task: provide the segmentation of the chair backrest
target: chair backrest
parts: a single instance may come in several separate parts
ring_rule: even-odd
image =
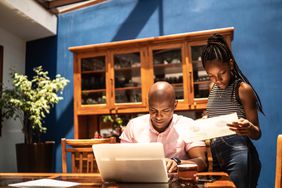
[[[208,138],[208,140],[205,140],[206,147],[207,151],[206,155],[208,168],[206,169],[211,172],[213,171],[213,161],[211,149],[211,142]]]
[[[116,141],[115,137],[110,137],[112,138],[92,139],[69,139],[63,138],[61,139],[62,151],[62,170],[63,174],[68,172],[67,165],[67,158],[69,152],[71,155],[71,172],[74,173],[89,173],[98,172],[98,170],[92,147],[93,144],[116,143]]]
[[[277,139],[276,160],[276,167],[275,184],[275,188],[282,188],[282,175],[281,177],[282,173],[282,135],[278,135]]]

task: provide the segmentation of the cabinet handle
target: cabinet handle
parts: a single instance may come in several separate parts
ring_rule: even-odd
[[[113,88],[114,90],[113,83],[113,79],[110,79],[111,83],[111,89],[112,87],[111,92],[111,98],[113,98]]]
[[[192,93],[192,73],[190,71],[189,73],[190,81],[189,79],[190,83],[190,93]]]

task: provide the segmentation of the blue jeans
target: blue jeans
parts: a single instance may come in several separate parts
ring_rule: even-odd
[[[252,143],[249,138],[242,136],[236,135],[227,136],[218,138],[212,140],[211,144],[211,148],[213,159],[213,171],[224,171],[229,174],[231,179],[235,184],[237,188],[255,188],[258,180],[261,168],[261,164],[256,149]]]

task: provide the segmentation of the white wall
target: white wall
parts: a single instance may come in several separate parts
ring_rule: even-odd
[[[12,69],[20,73],[25,73],[25,62],[26,42],[22,39],[1,28],[0,29],[0,43],[4,48],[3,74],[3,81],[4,85],[11,86],[10,77],[9,73],[11,69]],[[22,143],[24,139],[23,135],[21,131],[21,123],[18,121],[11,120],[7,120],[3,122],[2,135],[0,138],[0,172],[16,172],[17,170],[16,160],[15,145],[17,143]]]

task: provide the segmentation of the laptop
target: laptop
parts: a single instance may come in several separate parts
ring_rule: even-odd
[[[96,160],[98,168],[102,178],[106,182],[130,182],[163,183],[167,183],[169,179],[168,177],[165,160],[163,146],[161,143],[122,143],[118,144],[98,144],[92,146],[93,150]]]

